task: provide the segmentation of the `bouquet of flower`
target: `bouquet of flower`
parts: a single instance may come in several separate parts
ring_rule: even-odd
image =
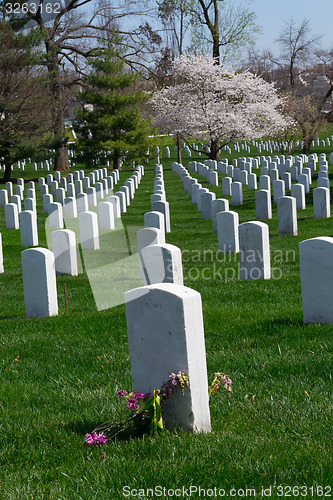
[[[189,380],[187,375],[179,371],[177,374],[171,373],[168,381],[163,383],[160,389],[154,390],[152,394],[135,391],[128,393],[123,389],[119,390],[117,394],[118,399],[126,401],[126,407],[128,408],[130,416],[126,419],[117,423],[107,422],[98,427],[90,434],[86,434],[85,441],[90,446],[94,445],[101,446],[108,443],[108,440],[116,437],[120,439],[125,439],[131,437],[139,437],[146,433],[161,431],[164,427],[162,416],[162,407],[178,388],[184,396],[185,387],[189,387]],[[228,398],[230,398],[232,380],[226,375],[217,371],[214,375],[213,383],[208,388],[209,394],[209,398],[222,386],[227,393]]]
[[[177,374],[171,373],[168,381],[163,383],[160,389],[154,390],[152,394],[135,391],[128,393],[123,389],[119,390],[117,393],[118,400],[126,400],[126,406],[129,410],[130,415],[128,419],[115,423],[107,422],[98,427],[90,434],[86,434],[85,441],[88,445],[95,445],[100,446],[107,444],[108,440],[116,437],[124,439],[129,437],[140,436],[147,433],[164,429],[162,414],[162,407],[170,397],[171,398],[177,388],[179,388],[184,396],[185,387],[189,387],[189,379],[185,374],[180,371]]]

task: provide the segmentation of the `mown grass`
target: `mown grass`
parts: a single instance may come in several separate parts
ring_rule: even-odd
[[[238,279],[238,261],[223,259],[217,253],[217,236],[213,234],[211,221],[203,221],[200,214],[183,191],[180,179],[171,170],[171,160],[162,159],[166,191],[170,207],[172,230],[165,240],[182,248],[185,285],[199,291],[202,297],[208,372],[210,380],[216,370],[228,373],[234,383],[230,401],[221,391],[211,399],[212,434],[192,435],[182,431],[111,443],[105,448],[90,448],[84,445],[84,435],[101,422],[125,418],[126,412],[114,395],[122,387],[129,389],[131,384],[124,304],[98,312],[86,272],[76,277],[57,277],[59,316],[50,318],[30,319],[25,318],[20,254],[22,250],[19,231],[5,230],[4,209],[0,208],[0,225],[3,241],[5,273],[0,276],[0,372],[1,376],[0,395],[0,499],[124,499],[125,486],[138,490],[158,486],[173,489],[196,485],[205,488],[243,489],[254,488],[259,498],[262,487],[274,486],[271,498],[279,498],[277,485],[317,487],[332,484],[332,325],[303,325],[299,269],[298,242],[314,236],[333,236],[332,219],[314,221],[311,195],[307,196],[307,209],[298,213],[298,237],[278,237],[276,207],[269,222],[271,261],[277,279],[243,282]],[[149,165],[128,211],[121,219],[131,236],[133,253],[135,229],[143,226],[143,214],[150,209],[150,196],[153,190],[154,168]],[[240,222],[255,220],[254,192],[244,189],[244,206],[231,208],[239,212]],[[112,257],[110,235],[103,234],[101,250],[96,253],[96,260],[103,265]],[[40,246],[46,246],[45,218],[38,200]],[[66,311],[63,289],[65,283],[68,295],[68,311]],[[122,171],[120,184],[130,175],[130,171]],[[222,194],[220,186],[212,189],[221,198]],[[318,498],[315,488],[307,497]],[[105,295],[111,284],[105,281]],[[90,254],[89,266],[94,264]],[[164,498],[172,498],[171,491]]]

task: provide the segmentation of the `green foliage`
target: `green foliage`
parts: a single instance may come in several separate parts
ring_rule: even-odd
[[[139,106],[148,98],[144,92],[137,90],[138,75],[125,72],[124,63],[117,52],[111,48],[100,49],[98,56],[92,59],[90,63],[92,70],[86,81],[86,90],[77,96],[82,105],[82,109],[78,113],[75,127],[79,138],[77,145],[77,151],[82,153],[79,159],[88,165],[104,163],[106,159],[112,160],[114,168],[119,168],[121,159],[127,155],[134,159],[142,159],[150,143],[148,136],[151,131],[149,127],[149,120],[143,118]]]

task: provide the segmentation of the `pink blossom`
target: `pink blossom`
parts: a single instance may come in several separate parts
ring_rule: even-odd
[[[129,408],[130,411],[132,411],[140,407],[136,399],[134,398],[130,398],[126,404],[127,408]]]
[[[233,141],[253,139],[280,134],[293,123],[290,117],[285,116],[283,109],[284,100],[280,98],[273,84],[265,82],[260,76],[256,76],[248,72],[236,73],[214,64],[213,58],[206,56],[182,56],[174,60],[173,71],[172,75],[175,81],[175,85],[166,87],[156,92],[149,102],[155,115],[154,124],[163,130],[181,133],[186,138],[193,138],[199,141],[205,140],[226,144]]]
[[[90,433],[92,434],[86,434],[85,439],[86,444],[87,444],[90,446],[94,445],[99,446],[101,446],[108,443],[108,439],[103,432],[98,434],[95,432]]]

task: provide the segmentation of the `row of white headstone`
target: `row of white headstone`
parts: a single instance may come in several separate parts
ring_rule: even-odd
[[[246,280],[253,279],[270,279],[270,263],[269,232],[267,224],[255,221],[239,224],[238,212],[229,211],[228,200],[224,199],[217,200],[214,193],[207,193],[208,190],[200,195],[202,208],[205,202],[204,197],[208,199],[211,208],[212,218],[216,218],[215,225],[219,242],[219,253],[239,253],[240,269],[240,279]],[[329,306],[329,298],[333,291],[332,283],[333,275],[333,238],[325,237],[308,239],[300,243],[300,266],[304,323],[322,323],[333,324],[333,310]],[[277,201],[279,224],[279,234],[297,234],[296,200],[292,197],[280,197]],[[179,176],[183,182],[184,190],[192,194],[192,203],[197,203],[199,208],[199,199],[194,197],[197,191],[198,195],[202,188],[195,189],[196,183],[182,165],[173,163],[173,169]],[[314,285],[317,290],[318,301],[313,299],[313,293]],[[316,188],[316,192],[325,188]]]
[[[274,164],[268,176],[268,166],[261,167],[260,188],[255,194],[257,219],[262,220],[270,219],[272,215],[271,204],[271,184],[273,188],[273,201],[278,205],[278,215],[280,223],[279,235],[292,234],[297,234],[297,225],[296,210],[305,208],[305,193],[309,193],[309,188],[312,182],[312,174],[316,167],[315,163],[309,167],[303,169],[303,173],[298,175],[298,183],[291,184],[290,172],[281,172],[282,179],[279,179],[279,171]],[[224,168],[220,169],[220,163],[217,168],[228,175],[222,178],[222,191],[224,196],[231,196],[231,204],[235,206],[243,204],[243,184],[247,185],[248,189],[257,189],[257,181],[256,174],[251,172],[252,164],[249,162],[242,165],[245,170],[234,169],[234,167],[223,164]],[[330,218],[330,188],[327,162],[320,156],[317,186],[313,191],[314,218]],[[214,162],[207,159],[207,165],[191,162],[191,168],[210,180],[210,186],[218,186],[217,173],[214,169]],[[291,190],[291,196],[285,196],[286,189]],[[294,201],[289,198],[296,198],[296,209],[294,207]],[[296,170],[303,166],[295,166]],[[239,178],[241,182],[233,180]]]
[[[144,213],[144,228],[137,232],[137,239],[141,278],[145,286],[128,291],[125,295],[125,303],[129,351],[132,373],[132,384],[133,390],[152,393],[154,389],[158,389],[172,372],[176,373],[180,371],[189,377],[190,385],[182,396],[179,390],[163,407],[163,418],[166,428],[181,427],[193,432],[209,432],[211,428],[208,395],[208,384],[201,297],[199,293],[183,285],[181,249],[165,242],[166,227],[165,220],[165,210],[156,210],[156,203],[166,203],[162,165],[155,165],[154,192],[152,199],[152,211]],[[155,194],[159,194],[164,198],[155,202]]]
[[[39,185],[43,199],[44,212],[48,213],[48,224],[51,229],[63,229],[65,219],[77,218],[79,212],[80,239],[83,248],[99,248],[98,241],[98,229],[103,230],[114,229],[115,225],[114,219],[119,218],[130,202],[141,179],[141,175],[144,171],[142,166],[138,166],[132,175],[119,190],[115,195],[109,196],[105,202],[100,202],[109,191],[105,189],[97,190],[100,194],[97,205],[96,190],[95,186],[90,188],[93,192],[93,200],[91,207],[98,206],[98,215],[89,211],[88,194],[79,192],[77,201],[74,193],[69,193],[73,195],[64,199],[64,205],[59,202],[53,202],[53,195],[43,194],[43,189],[54,182],[52,173],[48,175],[45,183],[44,177],[39,179]],[[0,205],[5,206],[6,229],[21,229],[21,246],[38,246],[37,216],[36,205],[35,182],[28,182],[27,197],[24,201],[26,210],[21,212],[21,195],[12,196],[13,203],[8,203],[8,192],[12,192],[12,183],[6,183],[6,190],[0,190]],[[107,175],[106,168],[99,171],[91,172],[88,177],[94,182],[102,179]],[[76,183],[83,175],[83,171],[76,171],[73,175]],[[119,172],[113,172],[111,177],[117,184],[119,177]],[[18,179],[18,186],[23,191],[24,183],[23,179]],[[69,182],[67,187],[71,186],[73,174],[68,174],[67,178]],[[60,172],[55,172],[55,177],[60,177]]]
[[[137,232],[137,238],[140,273],[141,278],[145,285],[157,283],[170,283],[183,284],[183,274],[182,267],[181,252],[179,248],[165,242],[166,225],[165,222],[165,215],[167,213],[169,233],[170,229],[169,204],[162,209],[159,205],[163,200],[154,201],[154,197],[156,193],[160,193],[165,199],[165,195],[163,175],[163,167],[160,165],[155,165],[154,193],[151,197],[152,205],[152,211],[144,213],[144,228]]]
[[[76,235],[74,231],[63,229],[62,208],[61,203],[54,203],[55,209],[49,213],[49,224],[51,229],[58,226],[62,229],[52,231],[52,246],[53,252],[44,248],[31,248],[22,252],[22,267],[26,315],[31,317],[50,316],[58,314],[57,296],[55,274],[78,275]],[[80,241],[82,249],[99,250],[99,229],[114,229],[114,213],[120,218],[119,199],[115,196],[106,202],[100,202],[98,206],[98,213],[86,211],[79,213],[79,221]],[[21,241],[23,246],[38,246],[38,240],[36,211],[27,210],[20,213],[21,229]],[[137,166],[135,173],[139,184],[144,171],[143,166]],[[2,248],[0,244],[0,253],[2,258]],[[10,204],[6,204],[6,209]]]
[[[50,160],[44,160],[46,161],[41,161],[37,163],[33,161],[32,167],[33,171],[37,171],[39,169],[44,169],[48,172],[52,166],[52,161]],[[14,168],[17,168],[19,170],[24,171],[27,163],[31,163],[31,159],[29,157],[28,159],[24,159],[20,161],[17,161],[16,164],[12,164],[11,167],[11,171],[14,171]],[[1,164],[1,160],[0,162],[0,168],[2,173],[6,172],[5,171],[5,165]]]

